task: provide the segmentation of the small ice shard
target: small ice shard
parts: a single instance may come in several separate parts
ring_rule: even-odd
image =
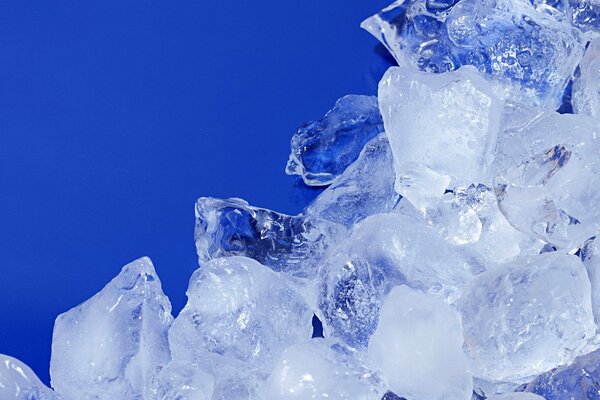
[[[204,371],[197,365],[174,361],[170,363],[164,368],[160,372],[155,379],[153,387],[153,395],[152,399],[159,400],[211,400],[214,389],[214,380],[213,376]]]
[[[60,397],[49,388],[44,385],[30,368],[23,363],[11,357],[0,354],[0,399],[5,400],[60,400]]]
[[[549,400],[571,400],[575,399],[590,400],[595,400],[600,398],[600,349],[577,358],[572,364],[560,367],[551,371],[538,376],[530,383],[523,388],[524,391],[535,393],[544,397]]]
[[[328,185],[348,167],[357,157],[366,143],[383,131],[383,124],[375,96],[348,95],[339,99],[332,110],[319,120],[301,126],[291,139],[291,152],[285,172],[290,175],[299,175],[307,185],[317,186]]]
[[[585,268],[578,257],[556,252],[527,257],[487,271],[470,282],[455,306],[462,313],[466,348],[474,363],[474,376],[490,381],[519,382],[573,360],[595,334],[596,328],[592,316],[590,286]]]
[[[350,237],[331,251],[330,256],[322,263],[319,274],[320,281],[318,303],[326,337],[336,337],[352,347],[365,348],[376,327],[382,300],[393,287],[400,284],[405,284],[422,291],[436,294],[445,300],[457,297],[461,287],[474,276],[468,253],[462,251],[444,240],[435,230],[424,223],[406,216],[397,214],[380,214],[368,218],[357,226]]]
[[[169,360],[167,333],[172,321],[170,302],[162,291],[160,282],[150,259],[145,257],[126,265],[116,277],[98,293],[86,302],[61,315],[56,319],[53,336],[50,370],[52,385],[57,392],[66,399],[95,399],[102,400],[150,398],[152,382],[158,372]]]
[[[437,203],[447,189],[460,185],[468,185],[475,182],[486,182],[488,167],[492,158],[503,105],[493,93],[489,84],[472,67],[442,74],[431,74],[416,72],[406,68],[391,67],[379,83],[379,102],[395,163],[396,181],[395,190],[421,210]]]
[[[231,371],[248,369],[263,374],[268,374],[283,350],[290,345],[310,338],[312,333],[311,323],[313,311],[286,276],[275,272],[251,259],[243,257],[229,257],[214,260],[206,263],[192,275],[187,293],[188,302],[174,322],[169,332],[169,342],[174,361],[202,365],[210,355],[217,355],[226,365],[229,360],[240,365],[231,367]],[[226,367],[216,366],[217,362],[210,361],[218,373],[227,375]]]
[[[296,399],[301,400],[315,399],[340,400],[380,400],[387,390],[386,386],[373,369],[363,362],[355,350],[338,343],[325,339],[313,339],[289,347],[283,352],[272,373],[266,381],[264,388],[265,398],[269,399],[286,400]]]
[[[587,241],[581,252],[581,257],[583,262],[586,267],[591,286],[592,308],[596,324],[600,329],[600,239],[597,237],[592,240]]]
[[[559,248],[571,250],[580,246],[600,229],[600,208],[589,205],[600,204],[600,192],[594,188],[600,186],[600,125],[590,118],[579,115],[562,115],[555,113],[548,113],[538,117],[523,129],[503,137],[499,142],[496,162],[500,165],[510,165],[494,179],[494,186],[500,209],[513,226],[525,233],[535,236]]]
[[[369,342],[368,353],[376,366],[380,368],[384,377],[393,392],[408,399],[419,400],[471,399],[473,383],[469,368],[469,361],[463,350],[463,334],[460,315],[441,299],[416,291],[405,286],[400,286],[393,289],[383,303],[378,325]]]
[[[560,105],[563,93],[583,53],[584,43],[580,31],[547,15],[537,12],[526,0],[464,0],[460,1],[398,0],[377,14],[364,21],[361,26],[371,33],[385,45],[395,58],[400,66],[436,73],[451,71],[465,65],[473,66],[489,79],[499,97],[546,108],[556,109]]]
[[[201,265],[213,259],[230,256],[243,256],[251,258],[276,271],[282,271],[298,277],[307,277],[314,274],[314,265],[328,247],[328,239],[347,234],[343,226],[318,218],[303,215],[291,216],[275,212],[267,209],[250,206],[246,201],[239,199],[231,199],[199,198],[196,203],[196,217],[195,240],[199,261]]]
[[[400,198],[393,188],[395,179],[393,157],[387,136],[383,133],[367,143],[356,161],[349,166],[338,178],[305,209],[304,214],[308,216],[314,216],[343,225],[349,228],[369,216],[380,213],[391,212]]]
[[[519,392],[513,393],[507,393],[494,395],[486,399],[493,400],[545,400],[544,397],[531,393]],[[548,399],[555,399],[553,397]]]
[[[589,43],[586,52],[579,66],[579,70],[573,82],[573,88],[572,101],[574,112],[578,114],[584,114],[600,120],[600,38],[596,38]],[[598,5],[600,16],[600,1]]]

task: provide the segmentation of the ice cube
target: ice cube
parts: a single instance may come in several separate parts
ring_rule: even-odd
[[[596,38],[589,43],[586,52],[579,66],[579,70],[573,82],[573,88],[572,101],[574,112],[580,114],[584,114],[600,120],[600,38]],[[598,5],[600,16],[600,1]]]
[[[473,390],[473,383],[469,368],[469,361],[463,350],[463,334],[460,315],[440,299],[403,286],[393,288],[383,303],[378,325],[369,343],[368,352],[376,366],[378,366],[393,392],[408,399],[421,400],[463,399],[470,400]]]
[[[53,336],[50,370],[52,387],[65,399],[124,399],[149,398],[154,377],[169,360],[167,333],[172,321],[170,302],[162,291],[160,282],[150,259],[145,257],[126,265],[116,277],[98,293],[82,304],[61,315],[56,319]]]
[[[572,361],[595,335],[596,329],[592,315],[590,285],[585,268],[578,257],[557,252],[551,252],[520,259],[487,271],[470,282],[454,306],[462,313],[466,348],[474,364],[474,376],[491,381],[522,382],[528,378]]]
[[[0,354],[0,399],[5,400],[60,400],[60,397],[49,388],[45,386],[28,366],[18,360],[8,356]]]

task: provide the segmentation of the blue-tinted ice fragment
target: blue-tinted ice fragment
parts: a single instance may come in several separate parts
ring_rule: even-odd
[[[325,116],[318,120],[301,126],[294,135],[291,142],[291,152],[285,172],[290,175],[299,175],[307,185],[316,186],[328,185],[348,167],[351,163],[357,159],[364,145],[370,140],[383,131],[383,123],[379,110],[376,96],[348,95],[339,99],[333,108]]]
[[[569,22],[574,26],[591,36],[596,36],[600,31],[600,3],[596,0],[530,0],[538,11],[544,12],[554,17],[559,20]]]
[[[399,0],[378,14],[366,19],[361,25],[380,40],[393,54],[400,66],[417,68],[424,71],[438,73],[454,70],[464,65],[473,65],[493,83],[499,97],[555,109],[561,104],[562,94],[582,55],[584,46],[580,31],[546,14],[537,12],[529,2],[524,0],[464,0],[456,2],[450,1]]]
[[[600,399],[600,349],[577,358],[571,365],[560,367],[549,372],[537,376],[532,382],[525,386],[524,391],[528,392],[532,392],[542,396],[547,400],[563,400],[582,399],[595,400]]]

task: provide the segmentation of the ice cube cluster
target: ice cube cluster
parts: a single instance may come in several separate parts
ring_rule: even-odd
[[[600,238],[600,68],[600,1],[588,0],[399,0],[361,24],[380,40],[398,62],[380,79],[378,96],[344,95],[322,119],[303,125],[292,138],[287,173],[325,190],[297,216],[253,206],[241,199],[199,198],[195,207],[195,241],[200,265],[190,278],[187,305],[175,318],[152,263],[147,257],[131,262],[98,295],[56,318],[52,346],[51,389],[43,385],[29,368],[9,356],[0,356],[0,399],[5,400],[270,400],[303,399],[390,400],[536,400],[600,399]]]

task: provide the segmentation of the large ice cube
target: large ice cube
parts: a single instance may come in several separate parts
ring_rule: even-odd
[[[419,221],[403,215],[395,214],[380,214],[368,218],[356,227],[351,237],[332,250],[329,258],[324,261],[320,269],[319,306],[326,337],[335,336],[352,346],[364,348],[376,327],[381,303],[385,295],[396,285],[405,284],[425,292],[434,293],[445,299],[457,297],[460,287],[473,277],[473,273],[469,255],[447,242],[432,228]]]
[[[540,116],[523,128],[503,134],[499,141],[496,156],[496,163],[506,168],[494,181],[494,186],[500,208],[508,220],[518,229],[528,234],[536,236],[560,248],[572,249],[581,246],[585,240],[594,235],[600,227],[600,208],[589,205],[600,204],[600,192],[594,188],[600,186],[600,125],[589,117],[569,114],[547,113]]]
[[[267,380],[264,388],[265,398],[281,400],[293,399],[302,400],[314,399],[343,400],[380,400],[387,391],[387,387],[372,368],[362,360],[356,351],[341,344],[325,339],[313,339],[289,347],[282,354],[273,371]]]
[[[170,302],[162,291],[160,282],[150,259],[145,257],[126,265],[117,277],[92,298],[58,317],[54,328],[50,369],[52,385],[59,394],[67,399],[132,399],[149,398],[152,382],[156,374],[169,360],[167,331],[172,321]]]
[[[348,167],[357,157],[366,143],[383,131],[383,124],[375,96],[348,95],[341,98],[336,102],[335,107],[319,120],[301,126],[291,139],[291,152],[286,169],[286,174],[300,175],[307,185],[328,185]]]
[[[42,383],[32,370],[26,365],[18,360],[8,356],[0,354],[0,399],[5,400],[60,400],[60,397]]]
[[[383,303],[378,325],[369,342],[368,352],[376,366],[380,368],[385,378],[393,392],[408,399],[419,400],[471,399],[473,384],[469,368],[469,361],[463,350],[463,334],[460,315],[440,299],[403,286],[393,288]]]
[[[584,43],[580,31],[547,15],[538,12],[525,0],[465,0],[459,1],[399,0],[377,14],[364,21],[361,26],[378,38],[390,51],[400,65],[430,72],[444,72],[454,70],[463,65],[473,65],[491,81],[497,94],[502,98],[507,98],[534,105],[555,109],[560,105],[563,92],[583,53]]]
[[[396,191],[409,200],[420,210],[434,205],[449,187],[474,183],[485,183],[488,174],[487,170],[492,158],[503,105],[493,93],[489,84],[472,67],[442,74],[431,74],[416,72],[406,68],[393,67],[389,69],[379,84],[379,102],[395,163],[396,181],[395,185]]]
[[[196,203],[196,217],[195,240],[199,260],[201,265],[212,259],[229,256],[244,256],[254,259],[276,271],[282,271],[298,277],[307,277],[315,274],[314,266],[329,244],[329,239],[346,234],[346,229],[342,226],[314,216],[291,216],[275,212],[267,209],[250,206],[246,201],[239,199],[231,199],[199,198]]]
[[[334,180],[332,184],[311,203],[307,207],[304,212],[306,216],[314,216],[349,227],[371,215],[379,213],[391,212],[399,200],[399,196],[394,189],[394,183],[395,179],[393,157],[387,136],[383,133],[366,144],[357,160],[346,169],[343,174]]]
[[[214,260],[206,263],[192,275],[187,293],[189,301],[174,322],[168,334],[173,360],[202,365],[209,356],[216,355],[212,360],[224,359],[225,367],[214,366],[215,373],[227,375],[226,367],[234,362],[239,363],[228,370],[241,375],[245,369],[267,375],[284,349],[292,344],[309,339],[312,333],[311,323],[313,311],[285,275],[275,272],[251,259],[243,257],[229,257]]]
[[[518,382],[573,360],[595,334],[596,329],[592,315],[590,285],[585,268],[579,257],[552,252],[521,259],[485,272],[470,282],[455,306],[462,313],[466,348],[475,365],[474,375],[492,381],[509,381]]]
[[[576,399],[589,400],[595,400],[600,398],[600,349],[577,358],[572,364],[560,367],[536,377],[531,383],[527,384],[523,390],[543,396],[548,400],[572,400]]]
[[[575,113],[588,115],[600,120],[600,38],[595,38],[588,46],[585,54],[579,66],[579,72],[573,82],[572,104]],[[600,16],[600,2],[598,2],[599,14]]]

